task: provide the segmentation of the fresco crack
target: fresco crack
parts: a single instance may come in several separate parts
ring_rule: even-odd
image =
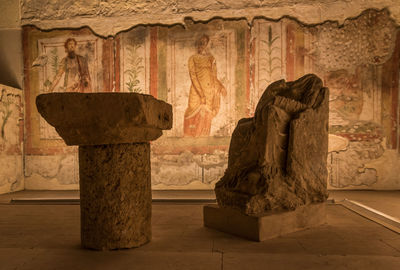
[[[183,153],[175,155],[153,156],[151,161],[152,161],[152,181],[152,185],[162,185],[170,187],[181,187],[189,184],[203,188],[217,181],[222,176],[225,169],[226,169],[227,153],[223,151],[215,151],[211,154],[196,155],[188,151],[183,152]]]
[[[18,178],[14,178],[14,181],[11,181],[10,184],[11,184],[10,191],[16,191],[18,190],[21,183],[20,183],[21,181],[20,180],[22,179]]]
[[[21,90],[1,85],[0,88],[0,194],[19,190],[23,189],[23,184],[24,180],[23,176],[22,153],[22,123],[23,119],[22,114],[23,107],[21,95]]]
[[[2,89],[1,91],[0,102],[0,112],[2,116],[2,120],[0,128],[1,132],[1,138],[5,140],[6,140],[5,133],[5,127],[9,119],[13,112],[12,108],[12,105],[17,105],[19,103],[15,103],[15,99],[17,98],[21,99],[21,95],[9,93],[7,93],[6,89]]]
[[[329,153],[328,165],[329,173],[330,171],[329,182],[330,186],[335,188],[354,187],[370,187],[378,182],[378,174],[376,168],[365,165],[370,162],[379,158],[384,154],[384,150],[380,142],[368,141],[370,142],[349,142],[348,151],[334,152]]]
[[[46,182],[55,184],[58,186],[65,186],[78,184],[79,180],[79,176],[78,153],[71,153],[73,154],[68,154],[53,156],[26,156],[25,161],[26,166],[25,169],[25,174],[26,180],[30,183],[37,181],[39,179]]]

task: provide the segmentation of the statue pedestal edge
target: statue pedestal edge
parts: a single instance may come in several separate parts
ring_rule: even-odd
[[[292,211],[267,212],[260,216],[247,216],[236,210],[228,208],[221,208],[216,205],[208,205],[204,206],[203,210],[204,226],[251,240],[256,241],[262,241],[298,231],[316,227],[326,223],[326,203],[318,203],[301,206]]]

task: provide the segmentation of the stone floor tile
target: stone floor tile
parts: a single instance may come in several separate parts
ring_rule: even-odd
[[[293,254],[289,256],[286,254],[266,254],[262,256],[258,254],[236,253],[224,253],[223,256],[224,266],[223,270],[254,270],[263,269],[274,270],[283,269],[281,270],[293,269],[322,270],[320,269],[328,270],[355,269],[353,270],[366,269],[374,269],[397,270],[400,264],[400,258],[395,257],[379,256],[340,256],[336,255],[322,256],[315,255]]]

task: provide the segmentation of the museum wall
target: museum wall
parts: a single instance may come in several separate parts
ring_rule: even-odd
[[[0,84],[2,84],[17,88],[22,89],[23,85],[22,53],[22,34],[21,27],[19,1],[15,0],[0,0],[0,73]]]
[[[309,72],[316,73],[330,89],[330,140],[328,160],[329,173],[328,184],[329,189],[400,189],[398,89],[399,85],[399,39],[400,7],[397,0],[354,1],[320,0],[281,1],[269,0],[236,1],[232,0],[214,1],[206,0],[193,3],[189,1],[104,1],[82,0],[75,1],[1,0],[0,21],[0,81],[1,85],[0,120],[2,131],[0,139],[0,193],[24,189],[78,189],[78,159],[76,147],[67,147],[53,130],[37,113],[34,101],[37,94],[47,92],[76,91],[121,91],[147,93],[174,105],[174,128],[152,144],[152,183],[154,189],[210,189],[225,170],[231,133],[239,118],[251,116],[258,99],[268,84],[277,79],[293,80]],[[208,37],[208,59],[213,63],[210,68],[203,67],[203,72],[216,72],[217,87],[208,108],[211,114],[208,119],[198,114],[199,106],[190,92],[193,84],[193,70],[205,61],[190,61],[198,56],[199,42],[204,35]],[[64,45],[69,37],[76,41],[75,53],[82,56],[82,65],[90,80],[89,87],[75,86],[73,76],[78,76],[77,65],[66,73],[62,67],[67,54]],[[211,121],[211,130],[195,131],[200,126]]]
[[[19,5],[17,1],[2,0],[0,12],[0,194],[16,191],[24,189],[23,160],[23,132],[24,128],[23,115],[23,92],[21,89],[23,85],[22,80],[23,76],[22,63],[22,41],[21,36],[22,32],[20,22]]]
[[[78,28],[86,25],[102,36],[114,35],[135,25],[158,24],[167,25],[184,24],[185,18],[190,17],[195,21],[207,21],[215,17],[234,18],[246,18],[249,24],[254,18],[263,17],[276,20],[284,16],[289,16],[307,24],[316,24],[326,21],[337,21],[342,24],[345,19],[358,16],[362,11],[372,8],[377,9],[388,8],[394,20],[400,23],[400,7],[397,0],[298,0],[203,0],[199,1],[179,0],[128,0],[120,1],[98,0],[77,0],[73,1],[55,0],[21,0],[21,19],[22,25],[34,25],[45,30],[68,27]],[[6,0],[10,2],[19,0]]]
[[[24,189],[23,160],[23,105],[22,90],[0,84],[0,194],[16,191]]]
[[[78,159],[76,147],[67,147],[54,130],[37,114],[34,99],[39,93],[72,91],[87,92],[135,92],[152,95],[173,104],[174,120],[173,128],[152,144],[152,189],[211,189],[226,169],[230,136],[239,118],[252,116],[259,97],[270,83],[278,79],[294,80],[308,73],[316,73],[330,90],[330,132],[328,164],[329,170],[328,188],[333,189],[400,189],[400,171],[398,117],[400,40],[398,24],[399,7],[392,1],[372,1],[372,7],[389,7],[385,9],[368,9],[364,1],[319,1],[318,6],[312,6],[310,1],[283,2],[269,1],[205,1],[189,7],[185,1],[124,2],[128,6],[125,10],[119,5],[104,1],[49,2],[49,8],[39,12],[38,1],[22,1],[22,22],[29,25],[23,27],[23,42],[26,114],[25,161],[25,189],[78,189]],[[197,83],[212,85],[204,106],[192,86]],[[67,41],[75,44],[73,51],[81,59],[79,63],[68,63]],[[85,88],[77,80],[81,73],[90,79]],[[218,14],[231,18],[238,14],[236,19],[216,18],[204,21]],[[113,19],[136,14],[125,21]],[[212,74],[214,80],[210,83],[204,74]],[[91,27],[71,29],[77,24]],[[147,25],[158,19],[163,24]],[[324,11],[327,6],[336,8],[329,12]],[[326,21],[336,16],[336,21]],[[135,26],[141,19],[143,25]]]

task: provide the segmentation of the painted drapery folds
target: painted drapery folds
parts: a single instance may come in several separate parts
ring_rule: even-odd
[[[327,175],[328,125],[328,113],[329,90],[323,86],[322,80],[313,74],[308,74],[295,81],[289,82],[279,80],[269,85],[262,95],[258,103],[253,117],[240,119],[233,133],[229,149],[228,168],[220,181],[216,183],[215,192],[218,204],[222,208],[229,208],[236,209],[247,215],[254,216],[262,215],[267,211],[289,209],[293,210],[302,205],[324,202],[328,196],[326,179]]]
[[[387,10],[367,10],[355,18],[349,19],[342,25],[332,22],[309,26],[288,18],[275,21],[262,18],[255,19],[250,27],[246,20],[229,20],[217,19],[200,23],[187,20],[185,26],[138,26],[107,39],[97,36],[88,29],[42,31],[32,27],[24,27],[24,47],[27,130],[25,169],[27,188],[69,189],[77,187],[77,160],[76,149],[65,146],[55,132],[39,117],[33,102],[38,94],[46,92],[95,92],[108,91],[150,94],[173,105],[174,126],[152,145],[152,188],[211,189],[224,173],[228,160],[228,149],[231,135],[239,119],[253,116],[257,103],[268,84],[278,80],[293,81],[308,73],[315,73],[330,90],[329,105],[329,123],[328,188],[374,188],[381,189],[400,188],[400,182],[396,176],[400,173],[398,116],[400,45],[398,29]]]
[[[212,119],[216,116],[219,111],[220,105],[220,95],[226,96],[226,91],[224,87],[217,77],[216,61],[213,55],[207,52],[207,46],[209,42],[209,38],[206,34],[196,41],[196,46],[198,50],[196,54],[192,55],[189,59],[188,67],[191,81],[191,85],[189,94],[188,105],[184,115],[184,135],[193,137],[204,136],[209,136],[210,132]]]

